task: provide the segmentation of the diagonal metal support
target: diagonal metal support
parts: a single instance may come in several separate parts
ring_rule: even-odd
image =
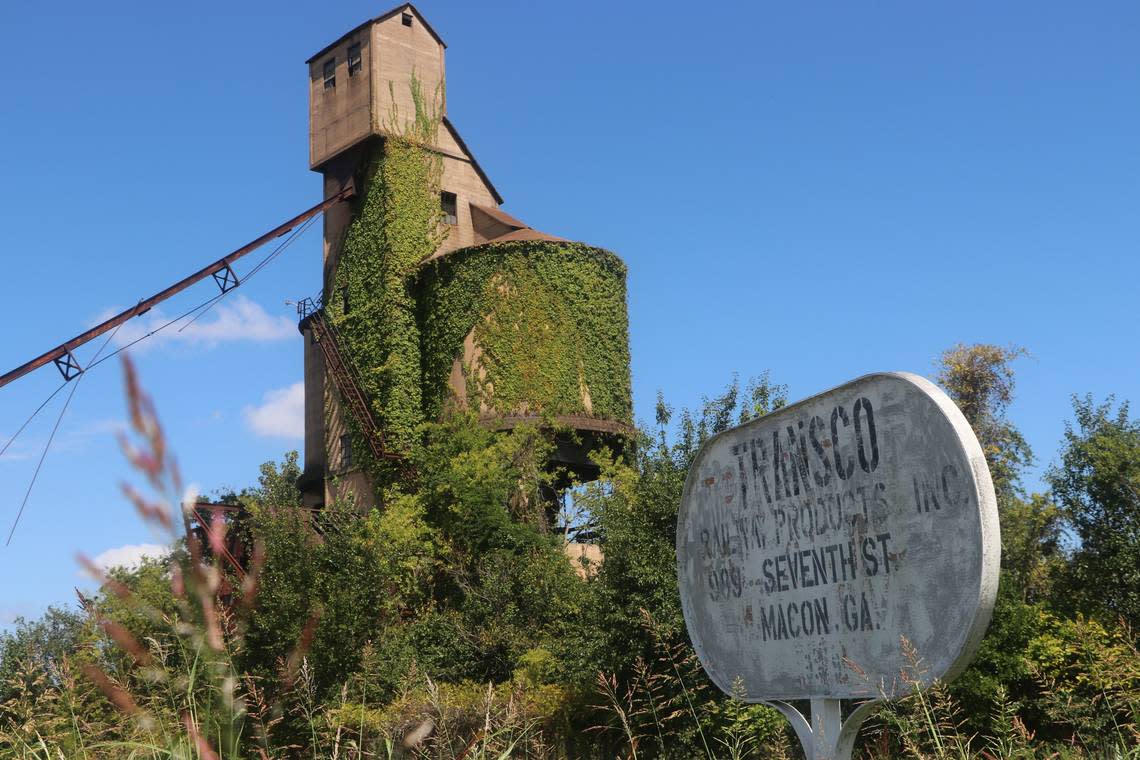
[[[115,328],[132,318],[145,313],[153,307],[207,277],[225,268],[231,263],[247,255],[258,248],[337,204],[354,197],[356,192],[353,184],[350,180],[340,191],[285,223],[207,266],[188,276],[150,297],[140,301],[133,307],[112,317],[18,367],[0,376],[0,388],[38,368],[63,357],[66,353]]]
[[[66,351],[62,356],[54,359],[54,363],[66,382],[72,380],[84,371],[71,351]]]
[[[239,285],[240,281],[228,263],[222,269],[212,274],[215,281],[223,294],[228,292]]]

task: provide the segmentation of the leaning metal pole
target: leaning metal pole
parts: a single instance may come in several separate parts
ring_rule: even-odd
[[[65,380],[71,380],[83,371],[72,354],[76,348],[115,328],[134,317],[142,315],[155,306],[207,277],[214,275],[223,293],[238,284],[229,265],[272,240],[288,233],[297,225],[323,212],[337,203],[351,198],[356,194],[351,181],[335,194],[247,244],[130,308],[1,376],[0,388],[50,362],[56,362]]]

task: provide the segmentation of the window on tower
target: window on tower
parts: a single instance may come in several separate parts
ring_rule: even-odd
[[[340,467],[342,471],[350,469],[353,465],[351,436],[347,433],[340,436]]]
[[[355,76],[362,68],[361,43],[354,43],[348,47],[347,54],[348,74],[349,78]]]
[[[335,89],[336,85],[336,78],[335,74],[336,68],[336,62],[335,57],[326,61],[323,66],[323,81],[325,90]]]
[[[457,224],[457,197],[455,193],[444,191],[441,194],[441,206],[444,223],[451,225]]]
[[[402,24],[407,27],[411,27],[413,19],[412,18],[412,14],[405,11],[402,15]]]

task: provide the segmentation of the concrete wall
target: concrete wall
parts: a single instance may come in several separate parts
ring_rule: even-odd
[[[443,159],[443,173],[441,185],[443,190],[454,193],[457,198],[457,224],[453,225],[447,238],[438,249],[437,253],[450,251],[470,246],[483,240],[477,239],[473,226],[470,203],[486,206],[497,207],[494,197],[485,183],[475,170],[470,160],[444,154]],[[446,127],[441,127],[440,133],[448,133]]]
[[[344,452],[341,441],[343,436],[350,434],[343,407],[338,403],[335,389],[326,386],[324,395],[325,399],[324,410],[325,439],[323,449],[326,459],[325,503],[330,504],[338,498],[344,498],[351,494],[357,507],[366,510],[375,506],[374,489],[370,480],[359,467],[359,462],[366,452],[353,450],[352,455],[353,463],[344,467]]]
[[[492,190],[475,169],[471,158],[465,155],[445,126],[441,126],[440,132],[442,171],[441,190],[456,194],[456,224],[452,225],[447,237],[437,250],[438,254],[484,242],[490,237],[509,232],[511,228],[483,217],[476,231],[470,203],[493,208],[499,207]],[[336,192],[360,170],[369,143],[359,143],[326,162],[322,168],[324,193],[327,198]],[[324,281],[326,285],[339,257],[339,250],[352,215],[349,204],[339,204],[324,214]]]
[[[446,104],[443,99],[445,75],[444,61],[445,49],[430,33],[416,14],[412,14],[411,26],[403,25],[403,13],[397,13],[372,25],[370,30],[372,42],[376,53],[372,58],[373,96],[372,128],[377,134],[390,131],[393,106],[395,106],[397,118],[406,124],[414,118],[415,112],[409,84],[414,74],[421,84],[425,96],[430,99],[438,93],[440,97],[440,116],[446,115]]]
[[[310,166],[315,168],[336,154],[371,134],[373,119],[373,82],[374,60],[371,34],[366,26],[342,39],[329,50],[310,63]],[[350,77],[348,73],[347,56],[348,48],[357,42],[361,45],[362,69]],[[323,68],[328,60],[335,60],[336,88],[325,89]]]
[[[323,215],[323,229],[322,286],[326,293],[330,292],[332,274],[339,259],[341,247],[351,219],[352,205],[348,203],[340,203],[327,210]],[[361,145],[334,158],[323,167],[323,193],[326,198],[336,193],[351,179],[355,179],[366,152],[366,145]]]
[[[356,149],[369,137],[404,131],[416,114],[410,84],[413,74],[417,77],[430,104],[437,95],[438,116],[446,115],[445,87],[445,49],[416,13],[410,11],[411,26],[404,25],[404,11],[365,25],[341,39],[310,63],[310,165],[326,174],[325,196],[337,189],[357,169],[362,152]],[[435,143],[443,161],[442,189],[457,195],[457,221],[440,251],[453,250],[480,242],[473,232],[468,202],[497,207],[495,194],[476,170],[472,158],[446,124],[439,127]],[[349,46],[360,43],[363,69],[352,77],[348,76],[347,54]],[[336,88],[324,88],[324,63],[336,60]],[[326,223],[326,241],[333,235],[333,250],[338,242],[336,236],[347,222],[347,211],[344,219]],[[335,264],[328,257],[330,245],[326,242],[325,267]]]
[[[604,558],[602,547],[596,544],[589,544],[570,542],[563,545],[563,549],[579,577],[585,580],[597,575]]]
[[[326,400],[324,363],[320,348],[311,340],[311,331],[305,330],[304,335],[304,414],[305,420],[303,480],[306,484],[302,492],[302,498],[306,507],[315,507],[324,503],[325,496],[323,483],[318,485],[324,478],[327,467],[324,420]]]

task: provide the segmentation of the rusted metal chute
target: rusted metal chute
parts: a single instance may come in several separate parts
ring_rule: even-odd
[[[1,376],[0,388],[46,364],[55,363],[66,382],[72,380],[84,371],[72,351],[137,316],[143,315],[156,305],[170,298],[207,277],[213,276],[223,295],[240,284],[231,264],[274,239],[289,233],[297,226],[322,213],[336,204],[354,197],[356,188],[350,179],[337,193],[218,260],[111,318]]]

